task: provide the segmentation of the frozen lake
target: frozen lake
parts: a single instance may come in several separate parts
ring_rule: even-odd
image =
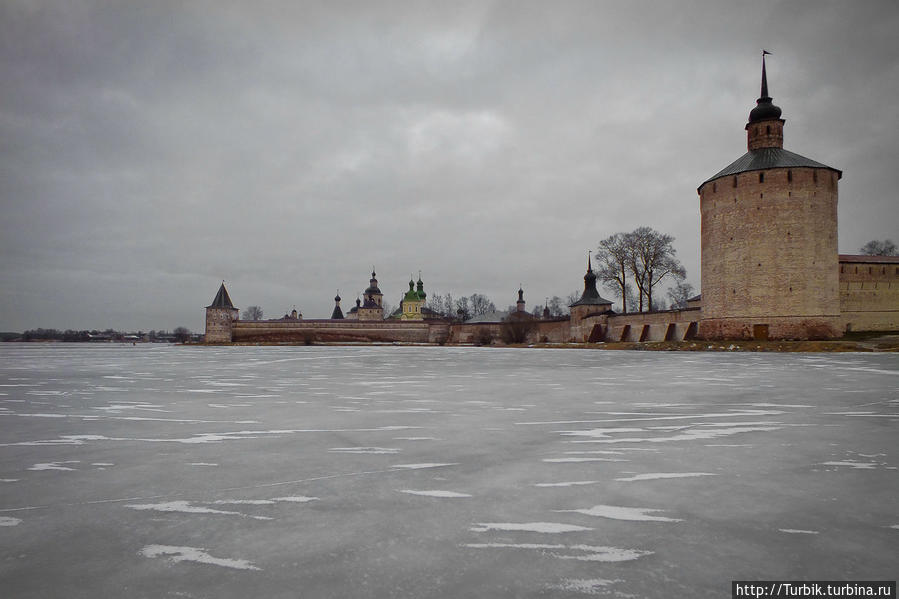
[[[0,344],[0,591],[4,597],[426,598],[431,597],[728,597],[731,579],[895,580],[899,571],[899,357],[895,354],[753,354],[418,347],[216,347],[8,344]]]

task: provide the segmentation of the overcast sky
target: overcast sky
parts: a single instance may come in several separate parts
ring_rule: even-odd
[[[582,287],[586,252],[605,236],[647,225],[672,235],[691,284],[699,288],[699,184],[746,152],[744,124],[759,94],[761,48],[769,49],[768,74],[771,95],[784,112],[785,148],[841,170],[839,251],[854,254],[868,239],[899,238],[899,3],[885,2],[485,2],[119,2],[2,0],[0,9],[0,331],[36,328],[203,329],[204,311],[224,278],[236,306],[260,305],[271,318],[296,307],[308,318],[329,317],[338,288],[346,310],[366,286],[374,264],[387,302],[395,305],[419,269],[428,292],[485,293],[501,308],[513,303],[521,283],[529,306]]]

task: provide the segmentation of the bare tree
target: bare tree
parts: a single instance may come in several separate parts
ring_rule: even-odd
[[[676,252],[672,244],[674,240],[672,236],[658,232],[649,227],[640,227],[628,235],[631,246],[629,269],[639,292],[639,311],[643,311],[645,297],[645,304],[649,310],[653,310],[653,288],[666,277],[672,276],[680,280],[686,276],[686,271],[675,256]]]
[[[617,233],[599,242],[600,243],[595,256],[596,276],[605,286],[613,290],[622,302],[622,312],[627,313],[627,291],[629,266],[631,262],[632,245],[629,239],[630,234],[622,233]]]
[[[567,306],[559,296],[554,296],[549,299],[548,303],[548,307],[550,312],[551,317],[559,317],[564,316],[567,310],[566,307]]]
[[[892,240],[887,239],[882,241],[878,240],[872,240],[865,244],[860,250],[863,255],[874,256],[893,256],[897,255],[897,246]]]
[[[242,320],[261,320],[263,317],[263,312],[262,308],[256,305],[251,305],[244,310],[242,314]]]
[[[504,343],[509,344],[517,344],[526,343],[533,332],[537,329],[537,324],[535,320],[528,317],[520,318],[510,316],[503,320],[500,331],[500,336]]]
[[[468,299],[468,303],[471,315],[476,316],[497,310],[494,304],[489,298],[482,294],[474,293]]]
[[[678,280],[674,286],[668,289],[667,294],[671,302],[672,309],[683,309],[687,307],[687,302],[694,294],[694,289],[692,285],[682,280]]]
[[[465,321],[471,318],[471,313],[469,303],[469,298],[464,296],[455,301],[456,316],[461,320]]]
[[[191,336],[191,332],[188,328],[181,326],[175,328],[173,332],[175,339],[179,342],[184,343],[189,340]]]

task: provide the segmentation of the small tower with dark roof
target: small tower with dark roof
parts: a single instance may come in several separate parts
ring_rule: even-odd
[[[609,315],[613,314],[611,309],[612,301],[600,297],[596,285],[597,278],[592,268],[591,258],[588,252],[587,272],[584,277],[584,290],[579,300],[569,306],[570,310],[570,323],[572,337],[579,341],[585,341],[593,336],[593,327],[602,326],[606,324]]]
[[[357,316],[358,320],[383,320],[382,295],[381,290],[379,289],[375,271],[373,267],[369,286],[363,293],[362,302],[357,311]]]
[[[233,304],[223,281],[211,304],[206,307],[205,339],[206,343],[228,343],[232,341],[232,322],[238,319],[239,311]]]
[[[570,305],[572,320],[583,318],[592,312],[605,312],[611,309],[612,302],[600,296],[597,289],[596,284],[597,277],[592,269],[592,264],[590,254],[588,253],[587,271],[584,277],[584,290],[579,300]]]
[[[383,295],[378,286],[378,281],[376,277],[376,273],[373,266],[369,287],[362,293],[364,297],[376,303],[380,307],[382,304],[382,299]]]
[[[748,152],[699,186],[701,221],[701,314],[698,336],[709,339],[834,337],[840,335],[837,240],[837,210],[839,170],[783,149],[783,113],[769,95],[765,57],[763,53],[761,92],[745,126]]]
[[[341,309],[340,304],[341,298],[338,292],[334,299],[335,305],[334,309],[331,316],[331,319],[344,319],[344,315]]]
[[[525,311],[526,302],[523,297],[523,289],[521,285],[518,291],[518,298],[516,304],[516,311],[520,313]]]

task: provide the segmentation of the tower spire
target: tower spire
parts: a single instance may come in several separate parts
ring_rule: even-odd
[[[762,50],[762,67],[760,96],[757,100],[757,105],[751,110],[746,128],[747,134],[747,146],[750,151],[772,148],[783,148],[783,129],[784,121],[781,117],[782,113],[780,107],[774,105],[768,89],[766,66],[766,55],[772,54],[766,50]]]
[[[762,67],[762,72],[761,85],[760,98],[770,98],[767,85],[766,66],[765,56],[771,53],[766,50],[763,50],[762,53],[763,62]]]

